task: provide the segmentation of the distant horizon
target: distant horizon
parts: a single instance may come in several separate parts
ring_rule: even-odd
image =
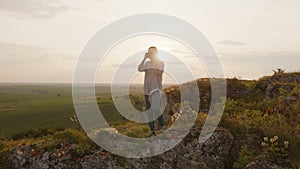
[[[66,81],[52,81],[47,82],[43,81],[33,81],[31,82],[27,81],[25,82],[0,82],[0,84],[73,84],[72,82]],[[240,77],[234,77],[236,76],[230,77],[224,77],[227,79],[232,79],[247,80],[249,81],[254,80],[258,80],[263,77],[267,76],[271,76],[274,74],[270,73],[269,75],[260,76],[259,78],[251,79],[244,78]],[[113,83],[105,82],[95,82],[96,85],[109,85]],[[194,80],[203,79],[212,79],[215,77],[202,77],[194,79]],[[287,74],[290,73],[300,73],[300,71],[291,71],[289,72],[283,72]],[[131,83],[131,84],[136,85],[143,85],[143,82],[137,83],[139,82]],[[176,83],[163,83],[163,85],[176,85]],[[122,85],[126,84],[128,83],[123,82],[125,83],[115,83]],[[190,82],[190,81],[185,81],[187,82],[183,82],[183,83]],[[80,83],[83,84],[89,84],[87,83]]]

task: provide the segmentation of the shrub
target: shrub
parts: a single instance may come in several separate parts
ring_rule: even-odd
[[[70,128],[63,131],[60,131],[53,134],[53,138],[56,139],[62,140],[70,142],[77,144],[79,145],[77,146],[88,149],[92,149],[96,147],[95,143],[83,132],[75,129]]]
[[[5,146],[5,145],[2,141],[1,139],[0,141],[0,163],[1,169],[9,169],[8,155],[9,151]]]
[[[54,133],[57,131],[61,131],[64,129],[59,128],[55,129],[43,128],[32,128],[26,131],[23,131],[13,134],[11,137],[12,140],[17,140],[25,138],[37,138],[53,134]]]
[[[287,167],[291,167],[292,164],[288,157],[289,155],[289,141],[286,141],[280,142],[278,136],[274,136],[273,138],[264,137],[264,138],[261,144],[264,151],[265,152],[269,155],[269,160],[272,162],[281,166]]]
[[[253,153],[250,148],[246,145],[243,145],[240,150],[238,159],[234,162],[233,167],[235,169],[243,169],[254,157]]]

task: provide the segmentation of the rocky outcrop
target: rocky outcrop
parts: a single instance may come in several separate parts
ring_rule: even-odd
[[[252,162],[247,165],[244,169],[283,169],[283,168],[277,165],[271,163],[266,160],[256,160]]]
[[[245,84],[243,84],[243,80],[233,79],[226,79],[227,87],[227,98],[236,99],[241,98],[247,95],[250,91],[249,87],[245,86]]]
[[[205,78],[201,78],[196,80],[198,88],[199,96],[200,103],[196,103],[194,102],[193,104],[193,99],[187,101],[190,102],[192,106],[193,105],[197,105],[199,104],[199,112],[203,112],[208,113],[210,106],[212,92],[211,91],[211,84],[210,80],[213,80],[211,79]],[[243,97],[249,94],[250,90],[250,88],[245,85],[242,80],[234,79],[226,79],[226,94],[227,98],[236,99],[242,98]],[[171,116],[174,112],[173,107],[176,103],[181,103],[181,100],[180,95],[181,95],[179,86],[171,86],[171,87],[164,89],[168,103],[165,110],[166,114],[170,114]],[[181,88],[185,88],[187,93],[194,93],[189,95],[191,95],[191,96],[195,93],[194,88],[195,83],[191,82],[190,83],[186,83],[181,85]],[[214,84],[214,88],[215,92],[222,91],[223,91],[223,80],[221,80],[220,83],[216,83]],[[195,107],[194,110],[196,110]],[[213,79],[216,80],[218,79]]]
[[[228,161],[226,161],[229,157],[233,146],[234,138],[231,133],[227,130],[223,129],[220,129],[219,131],[215,133],[206,141],[202,144],[200,144],[201,148],[201,157],[202,157],[209,168],[222,168],[229,167],[224,165]]]
[[[39,147],[38,145],[24,145],[17,147],[13,150],[9,156],[9,161],[12,169],[17,169],[97,169],[118,168],[122,168],[118,162],[117,157],[110,154],[101,149],[97,150],[90,154],[86,154],[85,150],[76,148],[77,144],[66,142],[58,143],[56,147],[52,150],[47,150],[43,147]]]
[[[9,155],[9,159],[12,169],[48,169],[52,168],[59,169],[67,168],[78,169],[85,169],[130,168],[134,169],[145,168],[161,168],[165,169],[180,168],[189,168],[194,169],[198,168],[205,169],[216,169],[214,168],[223,169],[228,168],[227,164],[227,160],[230,155],[234,138],[228,130],[221,129],[212,134],[212,136],[203,143],[199,143],[198,138],[191,135],[187,137],[193,137],[189,142],[183,141],[172,149],[162,154],[150,158],[132,159],[125,158],[114,155],[99,148],[88,153],[83,149],[76,148],[77,144],[66,142],[60,143],[50,150],[44,147],[40,147],[39,145],[24,145],[15,147]]]
[[[281,94],[280,93],[280,88],[282,88],[289,92],[290,92],[294,89],[295,85],[300,83],[300,74],[298,73],[282,73],[284,74],[279,74],[271,76],[267,76],[259,80],[260,86],[265,90],[266,98],[271,99],[275,98],[279,98]],[[294,100],[297,99],[298,95],[291,97],[290,100]]]

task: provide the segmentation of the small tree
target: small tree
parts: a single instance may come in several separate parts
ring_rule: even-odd
[[[284,71],[286,71],[280,68],[275,69],[277,70],[273,70],[275,76],[276,75],[280,75],[284,74]]]

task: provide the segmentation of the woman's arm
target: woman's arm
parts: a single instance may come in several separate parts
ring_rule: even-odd
[[[145,55],[143,59],[139,65],[138,68],[139,73],[140,72],[145,71],[145,62],[148,56],[148,55],[146,52]]]

